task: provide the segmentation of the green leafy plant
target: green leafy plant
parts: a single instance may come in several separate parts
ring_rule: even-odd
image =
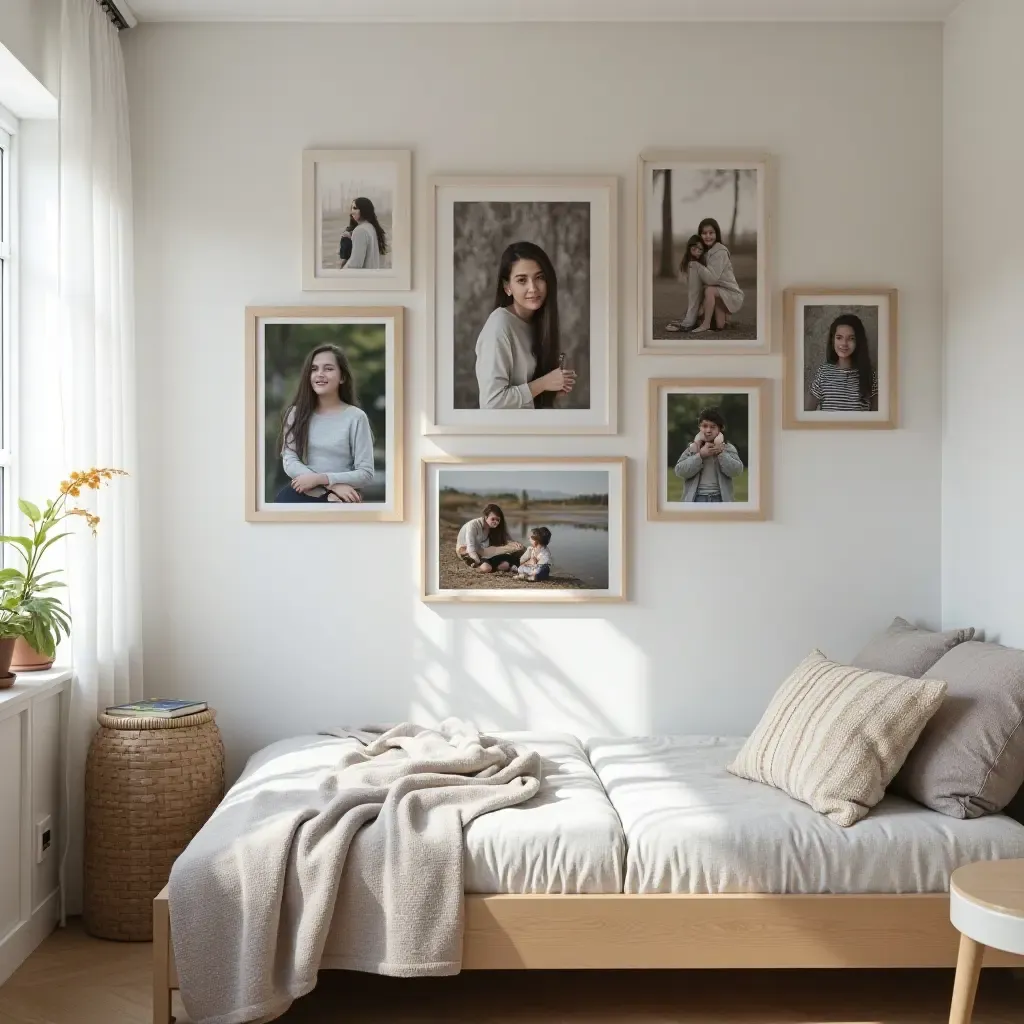
[[[122,469],[93,468],[83,472],[73,472],[69,480],[62,481],[57,499],[46,501],[44,509],[24,499],[19,500],[18,507],[30,522],[31,536],[0,535],[0,541],[17,551],[24,563],[23,568],[5,568],[0,571],[0,637],[23,637],[36,652],[53,659],[61,637],[70,635],[71,619],[60,600],[51,592],[67,585],[53,577],[59,575],[59,570],[39,571],[46,551],[71,532],[59,526],[71,516],[83,517],[95,536],[100,518],[85,509],[69,506],[69,499],[78,498],[83,489],[97,490],[105,482],[127,474]]]

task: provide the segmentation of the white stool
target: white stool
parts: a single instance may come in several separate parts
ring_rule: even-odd
[[[950,919],[961,935],[950,1014],[950,1024],[969,1024],[986,946],[1024,956],[1024,859],[972,863],[956,869],[950,878]]]

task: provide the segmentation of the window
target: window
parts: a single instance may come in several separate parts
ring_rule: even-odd
[[[13,359],[14,295],[12,240],[14,229],[12,194],[12,136],[0,127],[0,533],[7,534],[9,525],[17,520],[12,514],[14,485],[12,480],[13,466],[12,446],[15,427],[14,416],[12,363]]]

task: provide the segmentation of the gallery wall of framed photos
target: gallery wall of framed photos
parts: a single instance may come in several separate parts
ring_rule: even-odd
[[[769,151],[644,150],[637,158],[635,280],[636,338],[618,328],[620,178],[611,175],[431,176],[414,190],[411,151],[309,150],[302,154],[302,288],[317,291],[412,290],[412,194],[427,204],[424,435],[477,438],[473,455],[423,460],[420,483],[421,595],[425,601],[569,602],[627,600],[627,459],[599,452],[583,456],[491,457],[481,439],[617,434],[620,360],[683,356],[694,370],[683,377],[650,377],[647,400],[646,519],[656,523],[764,522],[772,516],[775,407],[771,377],[700,375],[700,358],[737,357],[743,370],[756,358],[783,353],[781,426],[789,430],[898,428],[898,297],[895,287],[791,286],[782,290],[782,338],[773,336],[774,240],[777,158]],[[247,519],[280,522],[403,522],[403,495],[403,307],[340,307],[247,310]],[[615,469],[579,468],[594,459]]]
[[[334,721],[388,721],[443,713],[480,717],[487,725],[579,731],[747,729],[762,708],[769,683],[812,638],[841,655],[896,613],[932,622],[940,612],[942,214],[941,38],[925,26],[483,25],[152,26],[124,41],[132,96],[147,685],[172,694],[199,677],[245,750],[323,715]],[[472,406],[515,399],[499,381],[501,358],[483,359],[477,376],[476,345],[496,307],[502,224],[549,258],[559,293],[559,352],[566,354],[552,405],[533,415],[591,417],[586,431],[490,432],[485,422],[530,410]],[[836,318],[898,291],[896,428],[785,428],[788,289],[799,289],[809,387],[827,361],[825,334]],[[485,459],[487,471],[506,473],[508,459],[624,459],[622,595],[603,585],[600,490],[540,463],[538,483],[504,487],[456,511],[456,539],[442,553],[462,583],[455,600],[423,598],[424,459]],[[664,331],[664,351],[641,352],[641,201],[649,206],[651,296],[661,321],[688,320],[692,258],[681,275],[688,240],[707,216],[718,221],[743,304],[729,314],[732,329],[753,309],[759,261],[767,280],[769,353],[727,331]],[[296,402],[302,362],[322,342],[301,319],[310,308],[348,361],[371,444],[355,414],[316,426],[306,391],[308,446],[348,445],[359,466],[323,470],[295,454],[313,475],[362,503],[274,501],[294,479],[284,471],[283,419]],[[462,328],[458,395],[437,416],[473,421],[463,434],[434,430],[428,392],[436,182],[459,181],[449,199]],[[495,503],[526,567],[591,583],[566,601],[546,579],[469,576],[457,533]],[[706,394],[724,419],[722,456],[728,444],[744,466],[731,480],[733,502],[683,502],[702,482],[675,474],[685,449],[702,433],[697,406]],[[316,242],[315,221],[304,214],[309,153],[324,159],[320,287],[304,287],[304,235]],[[606,383],[616,391],[607,424],[598,374],[610,357],[595,333],[578,333],[584,314],[597,323],[602,254],[613,277],[612,373]],[[702,172],[766,161],[763,260],[745,174],[701,198]],[[560,233],[533,234],[533,214],[561,200],[543,192],[470,192],[466,184],[567,180]],[[409,287],[370,287],[399,257],[401,154],[409,155]],[[764,382],[763,517],[729,518],[757,497],[758,422],[745,382]],[[382,371],[380,335],[402,310],[400,397]],[[402,458],[401,518],[382,520],[388,472]],[[246,373],[246,329],[272,350],[262,376]],[[526,595],[508,601],[479,600],[494,578]],[[652,380],[664,386],[665,438],[651,413]],[[650,197],[641,189],[641,161],[671,156],[669,168],[652,168]],[[665,513],[648,515],[651,459]],[[613,179],[614,245],[600,222]],[[330,374],[343,371],[327,353],[317,387],[330,390]],[[883,311],[860,314],[870,347]],[[352,199],[369,199],[386,243]],[[877,361],[866,390],[885,393],[884,371]],[[669,210],[655,170],[673,170]],[[312,344],[283,352],[285,327]],[[401,450],[391,447],[386,430],[402,415]],[[529,535],[546,526],[550,563]],[[488,256],[461,242],[455,255],[455,222]],[[672,247],[655,244],[668,212]],[[839,392],[861,394],[859,369]],[[745,345],[749,350],[696,352],[695,347]],[[381,165],[349,154],[391,154]]]

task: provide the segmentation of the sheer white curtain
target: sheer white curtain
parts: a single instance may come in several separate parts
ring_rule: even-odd
[[[68,595],[73,624],[69,647],[74,677],[70,714],[67,766],[68,839],[62,864],[62,896],[67,914],[81,909],[82,879],[84,765],[98,710],[142,695],[142,683],[136,441],[131,174],[128,105],[124,66],[118,33],[94,0],[62,0],[60,59],[59,254],[60,337],[58,346],[66,469],[121,468],[131,473],[88,495],[101,519],[95,539],[81,530],[66,543]]]

